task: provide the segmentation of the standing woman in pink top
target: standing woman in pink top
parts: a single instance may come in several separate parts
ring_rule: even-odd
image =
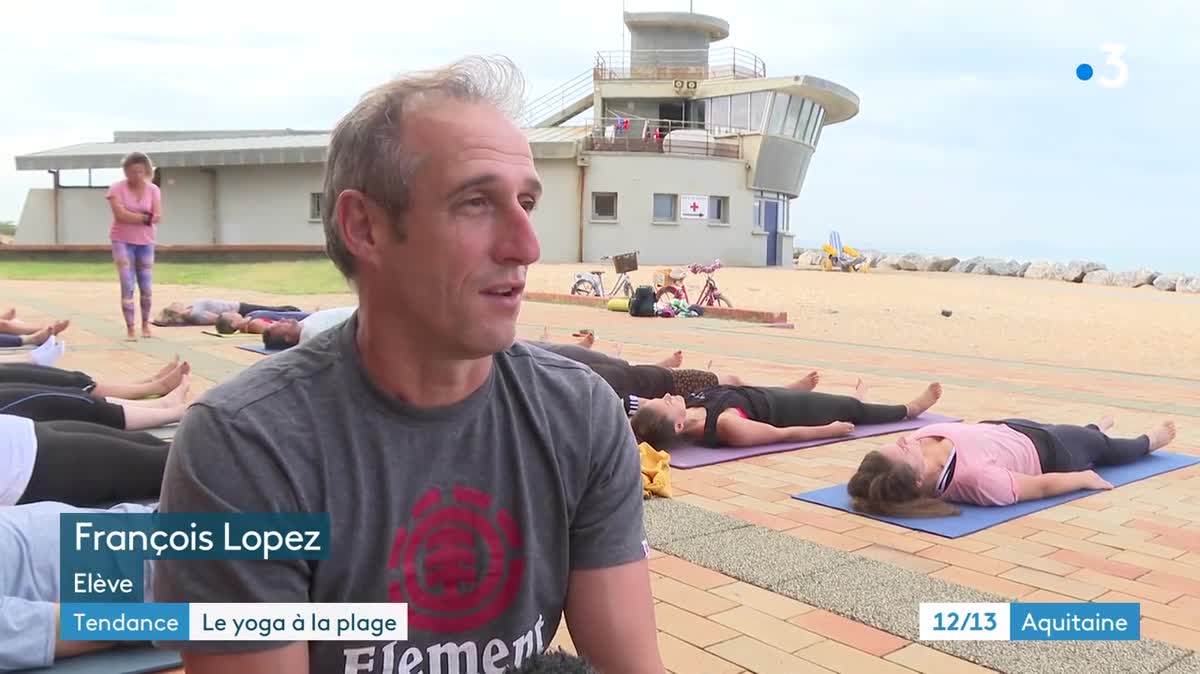
[[[1023,419],[970,423],[933,424],[900,439],[894,446],[868,453],[846,487],[857,510],[873,514],[903,517],[951,516],[959,511],[950,502],[999,507],[1084,490],[1105,490],[1113,487],[1092,469],[1135,462],[1174,440],[1177,431],[1173,422],[1165,421],[1137,438],[1121,439],[1106,435],[1114,421],[1107,416],[1098,423],[1081,426],[1048,424]]]
[[[125,179],[113,184],[106,195],[114,215],[110,233],[113,259],[117,267],[120,282],[122,311],[127,330],[127,341],[137,340],[134,326],[135,310],[133,297],[135,282],[140,291],[140,303],[142,316],[141,331],[143,337],[151,337],[152,276],[156,230],[162,214],[160,188],[152,182],[153,167],[148,156],[137,151],[125,157],[122,162]]]

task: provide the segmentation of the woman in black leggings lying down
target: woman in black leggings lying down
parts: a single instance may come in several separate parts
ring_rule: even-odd
[[[865,403],[866,387],[860,380],[854,396],[831,395],[806,390],[807,383],[802,380],[789,387],[718,386],[683,397],[672,395],[644,402],[630,420],[638,441],[648,443],[657,449],[669,449],[690,440],[706,447],[740,447],[785,442],[798,442],[849,435],[856,424],[879,424],[899,421],[918,416],[932,407],[940,398],[943,389],[939,383],[930,384],[917,398],[905,405],[885,405]]]
[[[94,507],[121,501],[157,500],[170,444],[147,433],[123,431],[95,424],[76,421],[35,422],[26,418],[0,414],[0,446],[6,450],[0,458],[0,507],[43,501],[58,501],[81,507]]]
[[[179,421],[187,407],[187,393],[190,375],[183,375],[178,386],[162,398],[144,401],[109,398],[77,388],[14,383],[0,385],[0,414],[25,417],[34,421],[84,421],[124,430],[140,430],[165,425]]]
[[[0,362],[0,385],[17,384],[71,388],[105,397],[112,397],[132,400],[168,394],[180,385],[182,377],[190,373],[190,366],[186,361],[181,363],[177,357],[149,378],[134,382],[116,382],[96,379],[86,373],[39,365],[32,363]]]

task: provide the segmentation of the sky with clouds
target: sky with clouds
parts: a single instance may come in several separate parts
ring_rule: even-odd
[[[851,244],[890,250],[1102,260],[1117,268],[1150,267],[1200,272],[1200,214],[1196,194],[1200,186],[1200,4],[1187,0],[801,0],[694,1],[694,11],[720,16],[732,24],[726,45],[749,49],[765,60],[770,75],[812,74],[849,87],[863,100],[859,117],[826,130],[791,219],[800,245],[815,246],[834,228]],[[436,3],[380,3],[361,0],[173,3],[112,0],[105,2],[9,3],[0,33],[0,220],[17,220],[27,188],[49,186],[46,173],[15,171],[12,156],[82,142],[109,140],[114,129],[330,128],[366,88],[400,71],[435,66],[467,53],[501,53],[514,59],[527,73],[531,98],[590,68],[596,51],[622,48],[621,0],[584,3],[544,0],[501,3],[476,0]],[[1129,81],[1115,90],[1075,78],[1077,64],[1091,63],[1098,78],[1112,74],[1101,44],[1124,43]],[[688,9],[688,0],[625,0],[629,11]]]

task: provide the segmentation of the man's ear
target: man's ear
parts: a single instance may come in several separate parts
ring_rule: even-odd
[[[338,195],[335,208],[336,226],[346,248],[357,261],[370,265],[378,259],[378,245],[383,242],[380,227],[388,226],[386,211],[371,198],[358,190],[345,190]]]

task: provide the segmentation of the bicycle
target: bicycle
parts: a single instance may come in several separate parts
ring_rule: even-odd
[[[719,289],[712,275],[717,270],[723,267],[722,261],[718,259],[709,265],[691,264],[688,269],[692,275],[705,274],[706,278],[704,285],[695,304],[702,306],[714,306],[721,305],[729,308],[733,307],[732,303]],[[680,279],[679,288],[673,285],[665,285],[659,289],[658,294],[660,301],[667,295],[672,299],[680,299],[691,304],[688,298],[687,292]]]
[[[621,293],[627,298],[632,298],[634,287],[627,274],[638,269],[638,250],[634,252],[612,256],[601,256],[601,261],[612,261],[617,275],[616,281],[611,291],[606,293],[602,277],[605,272],[601,270],[596,270],[575,274],[570,295],[587,295],[612,298]]]

